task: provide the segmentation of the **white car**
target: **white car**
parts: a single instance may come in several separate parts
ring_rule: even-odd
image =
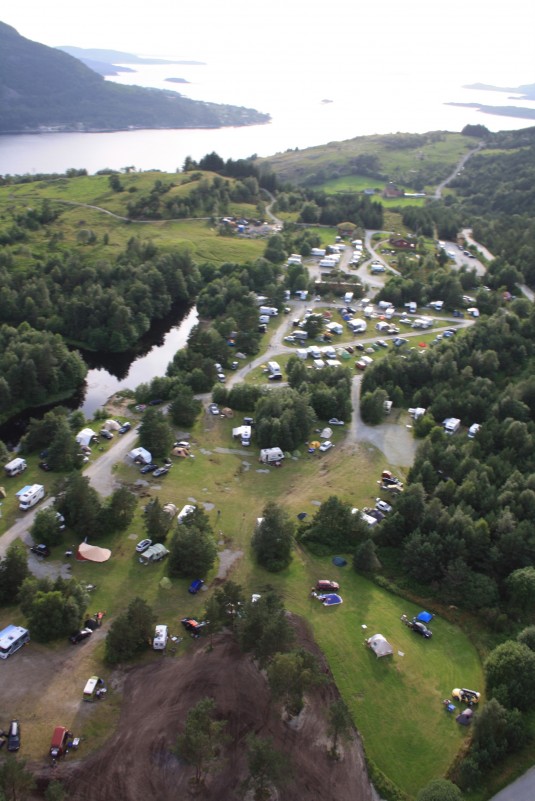
[[[334,445],[330,440],[326,440],[320,445],[319,450],[319,451],[323,452],[327,451],[333,447],[334,447]]]
[[[381,512],[385,513],[389,513],[392,509],[393,507],[389,504],[383,500],[379,498],[376,498],[376,502],[375,507]]]
[[[150,539],[142,539],[136,546],[136,552],[138,553],[142,553],[148,549],[152,544],[152,540]]]
[[[210,403],[208,407],[208,411],[213,415],[219,415],[220,411],[218,405],[214,403]]]
[[[289,335],[284,337],[284,341],[286,342],[293,343],[295,342],[295,337],[291,335]]]
[[[344,421],[340,420],[337,418],[332,418],[328,421],[329,425],[341,426],[345,425]]]

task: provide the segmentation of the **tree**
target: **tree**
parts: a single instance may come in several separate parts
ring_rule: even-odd
[[[522,643],[507,640],[492,651],[484,664],[488,692],[490,697],[495,697],[505,708],[516,707],[521,710],[527,710],[535,707],[535,653]]]
[[[145,413],[140,427],[139,436],[139,440],[140,446],[145,448],[151,452],[155,457],[162,457],[168,455],[172,447],[174,439],[173,431],[167,419],[160,411],[153,407],[149,407]]]
[[[217,555],[217,548],[213,536],[194,525],[178,524],[176,528],[170,543],[170,551],[168,563],[170,576],[180,576],[192,578],[198,578],[206,575],[214,565]]]
[[[66,792],[64,787],[62,783],[55,780],[50,782],[45,792],[45,801],[63,801],[66,797]]]
[[[15,603],[19,591],[24,581],[30,574],[27,562],[27,552],[25,547],[19,542],[13,542],[8,546],[5,557],[0,562],[0,603],[5,604],[11,604]]]
[[[43,543],[51,547],[60,544],[63,539],[63,534],[61,530],[55,509],[51,507],[39,511],[36,515],[30,531],[31,536],[35,543]]]
[[[358,546],[355,552],[353,560],[353,566],[355,570],[370,573],[374,572],[380,568],[381,564],[377,556],[375,544],[372,539],[368,538]]]
[[[107,503],[102,508],[99,516],[100,522],[100,530],[108,533],[126,530],[132,521],[137,503],[136,496],[129,490],[125,487],[120,487],[114,491]]]
[[[158,497],[156,497],[148,503],[145,508],[144,521],[146,532],[149,538],[158,543],[164,542],[171,527],[172,523],[172,518],[168,513],[164,511]]]
[[[202,403],[194,397],[194,390],[185,384],[180,384],[173,391],[171,403],[169,409],[169,414],[172,420],[176,425],[181,426],[191,427],[202,409]],[[208,385],[211,385],[211,380]]]
[[[221,750],[226,741],[224,730],[227,720],[213,720],[216,709],[213,699],[203,698],[188,712],[183,733],[177,738],[176,749],[177,755],[191,764],[195,769],[194,781],[197,786],[203,783],[212,765],[214,765],[220,757]]]
[[[245,602],[245,595],[241,586],[232,581],[227,580],[222,587],[216,590],[213,597],[218,610],[217,619],[233,627],[235,621],[241,612]]]
[[[280,701],[289,715],[294,716],[300,713],[303,706],[303,695],[306,690],[324,681],[324,676],[321,672],[316,658],[313,654],[303,649],[288,653],[276,653],[267,669],[269,685],[274,698]]]
[[[527,646],[530,650],[535,651],[535,625],[530,625],[522,630],[517,637],[517,641]]]
[[[141,597],[136,597],[130,603],[126,612],[115,618],[106,637],[105,658],[109,664],[115,664],[129,660],[149,646],[151,639],[156,618],[150,606]]]
[[[270,572],[279,572],[287,567],[291,561],[291,554],[293,543],[294,526],[287,513],[274,502],[270,501],[264,509],[262,521],[258,524],[252,538],[251,544],[257,560],[260,565]]]
[[[59,590],[45,592],[38,590],[33,598],[28,615],[28,623],[34,640],[44,642],[67,636],[78,629],[85,609],[73,596],[66,596]]]
[[[332,744],[330,752],[329,752],[334,759],[338,759],[338,741],[341,739],[348,740],[352,738],[353,724],[349,711],[341,698],[330,705],[328,713],[328,732],[332,739]]]
[[[83,538],[90,535],[94,536],[98,529],[98,522],[101,506],[99,495],[89,482],[88,478],[77,473],[73,473],[56,484],[56,502],[58,510],[64,515],[67,525]]]
[[[278,595],[269,590],[254,602],[250,600],[244,606],[242,615],[236,622],[236,630],[241,649],[245,652],[251,652],[259,662],[261,666],[265,666],[275,653],[287,650],[291,645],[294,639],[294,634],[289,622],[283,605]]]
[[[369,425],[377,425],[383,421],[385,414],[384,402],[388,399],[388,394],[384,389],[378,388],[371,393],[366,393],[362,396],[360,404],[362,420]]]
[[[275,748],[271,739],[258,737],[250,734],[247,738],[247,758],[249,775],[244,784],[244,789],[253,788],[254,801],[268,801],[272,796],[272,787],[281,785],[287,780],[290,770],[288,757]]]
[[[535,605],[535,568],[530,566],[513,571],[507,578],[505,583],[509,595],[511,606],[523,613],[527,613],[533,609]]]
[[[2,801],[21,801],[25,801],[30,798],[30,794],[35,788],[35,782],[32,774],[26,768],[26,762],[12,757],[4,762],[0,767],[0,790],[2,793]]]
[[[436,779],[431,781],[428,785],[419,792],[417,796],[417,801],[462,801],[462,794],[458,787],[450,781],[445,779]]]

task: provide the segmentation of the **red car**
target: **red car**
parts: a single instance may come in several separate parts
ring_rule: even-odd
[[[329,580],[318,580],[315,589],[319,591],[339,591],[339,583]]]

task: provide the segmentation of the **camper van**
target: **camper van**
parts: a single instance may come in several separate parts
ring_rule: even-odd
[[[153,650],[164,650],[167,644],[168,636],[168,627],[164,624],[160,624],[155,627],[155,633],[153,641]]]
[[[72,736],[71,732],[65,726],[59,726],[54,729],[53,735],[51,740],[50,755],[54,760],[65,754],[68,748],[68,745]]]
[[[260,452],[260,462],[267,464],[271,464],[280,463],[284,458],[284,454],[282,450],[278,447],[271,447],[273,448],[261,449]]]
[[[196,506],[188,504],[182,508],[177,517],[177,523],[182,524],[186,518],[190,515],[196,510]]]
[[[282,374],[281,373],[280,365],[275,361],[268,361],[267,366],[270,376],[278,375]]]
[[[27,464],[25,460],[21,458],[16,458],[7,464],[3,467],[8,477],[15,476],[23,472],[27,468]]]
[[[25,511],[33,507],[41,500],[45,497],[45,489],[43,485],[33,484],[24,491],[19,497],[19,506],[20,510]]]
[[[260,306],[259,310],[259,314],[263,316],[274,317],[278,315],[278,309],[275,307],[264,306]]]
[[[346,305],[350,304],[353,299],[355,293],[351,292],[345,292],[343,300]]]

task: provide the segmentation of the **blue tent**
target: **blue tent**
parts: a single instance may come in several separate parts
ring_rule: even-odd
[[[417,615],[416,619],[421,622],[426,623],[430,622],[433,619],[434,615],[426,611],[422,611]]]
[[[332,563],[337,566],[342,567],[346,565],[347,565],[347,561],[342,557],[338,556],[334,556],[332,560]]]
[[[338,594],[332,593],[333,594],[319,595],[317,599],[321,600],[324,606],[328,606],[337,605],[343,603],[343,599]]]

